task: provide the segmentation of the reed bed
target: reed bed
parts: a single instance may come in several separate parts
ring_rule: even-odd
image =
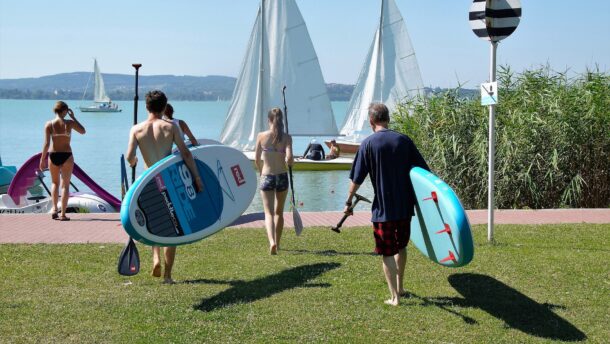
[[[610,207],[610,74],[596,70],[591,70],[571,78],[568,72],[558,72],[545,67],[515,73],[508,67],[500,67],[498,75],[500,97],[496,112],[495,200],[497,208],[531,208],[535,209],[569,207],[603,208]],[[412,138],[435,173],[454,187],[466,208],[487,208],[488,144],[488,108],[480,105],[480,96],[468,98],[460,96],[458,88],[421,99],[404,101],[393,115],[393,127]]]

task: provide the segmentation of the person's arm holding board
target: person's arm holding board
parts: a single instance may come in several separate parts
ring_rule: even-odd
[[[180,133],[177,126],[173,126],[173,135],[174,141],[186,165],[189,169],[194,180],[196,188],[196,192],[202,192],[204,189],[204,185],[202,180],[200,176],[193,157],[191,152],[186,146],[184,142],[181,138]]]

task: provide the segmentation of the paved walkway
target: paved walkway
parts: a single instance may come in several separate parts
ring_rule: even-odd
[[[121,226],[118,213],[112,214],[70,214],[71,222],[52,221],[49,214],[15,215],[0,214],[0,243],[123,243],[127,241],[127,236]],[[610,209],[558,209],[556,210],[496,210],[495,215],[495,224],[546,224],[569,223],[610,223]],[[301,217],[305,227],[329,227],[335,225],[343,215],[339,212],[302,212]],[[241,216],[232,226],[240,228],[264,228],[263,213],[254,213]],[[345,221],[343,227],[370,226],[370,212],[360,211]],[[487,224],[487,210],[471,210],[467,212],[471,224]],[[292,213],[285,213],[286,227],[292,227]]]

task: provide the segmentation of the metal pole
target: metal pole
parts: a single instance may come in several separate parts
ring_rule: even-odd
[[[488,241],[493,241],[494,223],[494,179],[495,171],[494,167],[495,151],[495,105],[489,105],[489,152],[488,175]],[[490,82],[496,81],[496,60],[497,42],[491,42],[490,71]],[[498,89],[493,90],[497,95]]]

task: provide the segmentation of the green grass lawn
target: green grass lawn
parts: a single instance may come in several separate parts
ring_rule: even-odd
[[[174,274],[177,285],[164,285],[149,275],[151,254],[146,246],[138,245],[143,269],[139,275],[129,278],[118,276],[115,265],[123,245],[0,245],[0,342],[143,342],[348,342],[455,343],[581,341],[601,343],[610,341],[610,280],[608,264],[610,257],[610,225],[553,225],[549,226],[497,226],[494,245],[486,243],[486,227],[474,226],[475,254],[473,262],[466,267],[455,269],[441,267],[427,260],[413,246],[409,246],[405,286],[411,294],[398,308],[382,304],[389,294],[382,274],[380,258],[372,254],[373,238],[369,228],[345,229],[341,235],[322,228],[308,228],[300,238],[287,231],[279,256],[269,256],[264,230],[228,229],[198,243],[179,248]]]

